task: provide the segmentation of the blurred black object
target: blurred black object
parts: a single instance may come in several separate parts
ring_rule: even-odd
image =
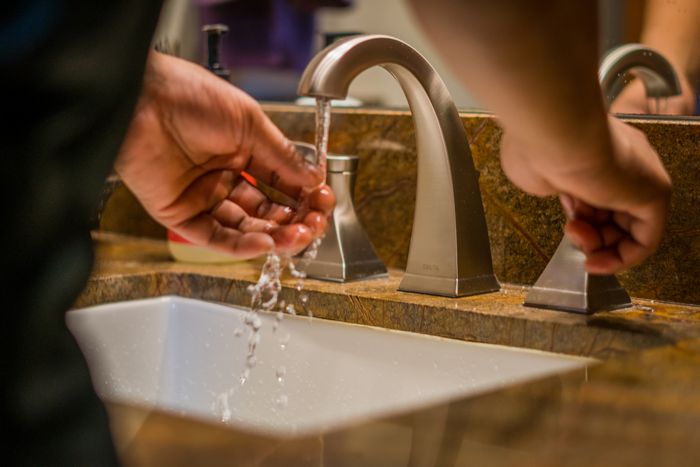
[[[317,13],[322,8],[340,8],[352,5],[351,0],[199,0],[193,0],[198,7],[200,26],[219,24],[227,25],[229,30],[222,39],[222,46],[218,51],[218,62],[225,65],[230,71],[230,81],[239,88],[258,100],[279,101],[292,101],[297,98],[296,90],[301,74],[317,50]],[[201,63],[207,63],[206,47],[202,47]]]
[[[218,23],[219,24],[207,24],[202,27],[202,31],[206,33],[207,37],[207,68],[215,74],[226,81],[230,81],[231,74],[229,70],[223,66],[220,62],[221,39],[223,35],[227,33],[229,29],[226,25]]]

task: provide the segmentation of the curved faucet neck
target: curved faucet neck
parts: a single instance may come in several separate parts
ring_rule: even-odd
[[[455,105],[442,79],[423,56],[403,41],[384,35],[363,35],[350,37],[333,43],[312,59],[302,76],[299,86],[299,95],[337,99],[345,99],[351,83],[358,74],[374,66],[382,66],[398,81],[407,98],[415,125],[418,162],[416,205],[406,273],[400,287],[401,290],[451,296],[461,296],[497,290],[499,286],[493,274],[489,242],[478,182],[478,174],[474,167],[465,131]]]
[[[648,97],[667,97],[681,94],[681,87],[676,73],[670,62],[662,55],[654,50],[640,44],[633,43],[620,46],[610,50],[604,57],[599,68],[599,81],[608,105],[614,100],[624,87],[626,83],[624,79],[626,73],[632,71],[643,82]]]

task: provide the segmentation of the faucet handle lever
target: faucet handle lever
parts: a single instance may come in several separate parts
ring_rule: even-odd
[[[336,282],[342,282],[387,276],[387,269],[376,253],[356,214],[353,196],[355,181],[359,158],[353,155],[327,154],[327,182],[336,195],[336,206],[331,216],[324,240],[320,245],[317,256],[306,268],[307,277]]]
[[[550,261],[526,297],[524,305],[534,307],[588,314],[603,310],[613,310],[631,306],[631,299],[614,275],[589,275],[584,268],[585,254],[571,242],[565,235]]]

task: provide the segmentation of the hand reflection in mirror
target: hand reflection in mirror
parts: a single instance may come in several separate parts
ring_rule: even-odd
[[[616,113],[640,114],[689,115],[700,114],[700,3],[696,0],[646,0],[640,43],[656,50],[669,60],[677,72],[682,91],[681,95],[662,99],[647,97],[643,83],[638,79],[634,79],[620,94],[611,106],[611,112]]]

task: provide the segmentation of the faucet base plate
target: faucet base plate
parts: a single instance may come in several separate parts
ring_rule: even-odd
[[[480,276],[467,278],[452,278],[423,275],[406,272],[399,286],[399,291],[406,292],[411,292],[450,297],[460,297],[495,292],[500,290],[500,285],[494,274],[488,274]]]
[[[363,280],[375,279],[388,277],[388,272],[382,261],[377,258],[374,260],[358,261],[345,264],[339,262],[316,260],[309,264],[306,277],[314,279],[342,283]]]
[[[598,311],[608,311],[632,306],[630,297],[614,275],[590,275],[584,269],[585,255],[569,241],[565,236],[543,272],[527,295],[524,304],[525,306],[565,311],[586,314],[591,314]]]
[[[618,283],[617,286],[593,293],[584,291],[576,291],[558,290],[541,287],[534,287],[528,294],[524,306],[584,314],[592,314],[598,311],[609,311],[626,308],[632,305],[630,297]],[[618,281],[614,276],[598,276],[598,278],[603,279]]]

